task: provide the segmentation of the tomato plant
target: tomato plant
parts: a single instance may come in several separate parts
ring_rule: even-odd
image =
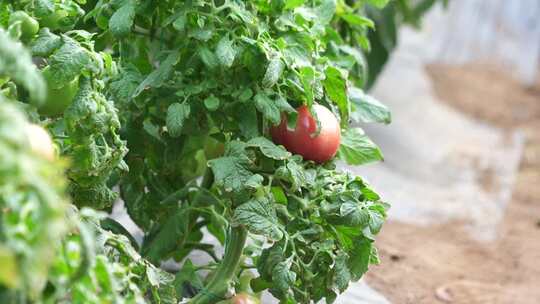
[[[271,132],[274,142],[284,145],[288,151],[301,155],[307,160],[312,160],[321,163],[330,160],[336,153],[339,147],[341,135],[340,125],[334,114],[329,110],[323,106],[315,104],[312,108],[316,116],[316,120],[311,114],[306,106],[302,106],[296,110],[298,112],[296,124],[292,130],[288,130],[288,122],[285,116],[279,125],[272,128]]]
[[[356,166],[383,159],[381,151],[359,127],[351,127],[349,123],[390,123],[389,110],[364,91],[370,62],[365,61],[375,23],[368,17],[384,8],[386,0],[347,1],[327,0],[301,1],[237,1],[117,0],[83,1],[60,0],[18,1],[0,1],[0,211],[0,303],[66,302],[97,303],[216,303],[220,301],[254,301],[243,293],[268,292],[283,303],[333,302],[350,283],[359,280],[371,265],[379,262],[374,240],[383,225],[389,206],[361,177],[337,170],[334,158]],[[108,214],[120,202],[143,235],[139,239]],[[197,254],[208,255],[209,263],[195,265],[190,258]],[[163,261],[177,262],[175,270],[159,268]],[[36,21],[13,21],[24,14]],[[287,148],[274,144],[271,134]],[[276,137],[276,127],[284,133]]]

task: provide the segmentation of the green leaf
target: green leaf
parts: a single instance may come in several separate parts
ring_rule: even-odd
[[[211,29],[201,28],[192,28],[189,32],[189,36],[194,38],[200,41],[205,42],[211,39],[213,35],[213,31]]]
[[[349,91],[349,96],[354,108],[350,116],[357,122],[373,123],[373,122],[389,124],[391,121],[391,114],[388,108],[377,100],[371,96],[366,94],[361,90],[357,88],[350,88]]]
[[[280,58],[277,57],[270,60],[263,78],[262,83],[263,87],[268,88],[269,88],[275,85],[278,81],[282,73],[284,68],[284,64]]]
[[[368,3],[380,9],[384,8],[390,1],[391,0],[367,0],[367,4]]]
[[[260,136],[257,113],[256,108],[252,105],[245,105],[242,107],[242,111],[238,111],[236,115],[239,125],[238,125],[241,133],[244,137],[248,139]]]
[[[371,249],[370,259],[369,263],[373,265],[379,265],[381,263],[378,252],[377,248],[374,246],[373,245]]]
[[[332,282],[332,288],[336,293],[340,293],[344,292],[347,288],[352,277],[351,273],[347,265],[348,256],[345,252],[339,251],[335,259],[334,266],[332,270],[333,275]]]
[[[158,226],[158,230],[153,233],[144,240],[142,251],[143,255],[147,257],[150,262],[157,262],[171,254],[177,249],[177,243],[184,235],[187,230],[186,210],[180,210],[167,218],[162,225]]]
[[[281,112],[276,103],[271,99],[263,92],[259,92],[254,98],[256,109],[263,114],[264,118],[270,121],[274,125],[278,125],[281,121]]]
[[[369,214],[369,226],[371,233],[375,235],[375,234],[379,233],[380,229],[381,229],[384,222],[385,216],[385,214],[382,214],[380,211],[376,210],[372,210],[370,207]]]
[[[275,209],[271,203],[267,198],[262,197],[257,199],[255,198],[248,201],[240,205],[234,212],[233,221],[234,225],[244,225],[251,233],[265,236],[272,240],[277,241],[283,237],[283,233],[280,228]]]
[[[161,285],[167,284],[172,282],[174,280],[174,276],[171,274],[153,266],[154,265],[149,265],[146,269],[146,275],[150,284],[155,287],[159,287]]]
[[[368,269],[370,262],[371,253],[372,249],[372,241],[361,237],[354,239],[352,250],[349,253],[349,258],[347,262],[351,275],[353,281],[358,281]]]
[[[162,140],[160,133],[159,127],[152,122],[150,118],[148,118],[143,121],[143,129],[151,136],[159,141],[163,141]]]
[[[214,69],[219,66],[219,61],[217,56],[211,51],[206,47],[201,47],[199,50],[199,56],[204,65],[210,69]]]
[[[153,295],[155,300],[156,298],[158,303],[167,304],[174,304],[178,303],[176,290],[173,284],[175,280],[175,276],[159,268],[156,268],[153,264],[148,263],[146,267],[146,277],[148,281],[153,288]],[[157,292],[154,291],[157,290]]]
[[[222,215],[216,211],[216,208],[210,208],[211,215],[210,216],[210,223],[207,227],[208,231],[219,241],[221,245],[224,245],[226,240],[226,232],[229,225],[228,219],[227,219]]]
[[[291,183],[292,185],[292,189],[295,191],[306,184],[307,182],[307,178],[303,167],[293,160],[289,160],[291,161],[288,161],[285,167],[286,176]]]
[[[58,50],[57,49],[49,59],[50,72],[52,76],[51,79],[55,89],[62,88],[67,83],[71,82],[85,70],[94,70],[95,68],[93,57],[91,53],[85,48],[81,46],[78,42],[64,35],[62,36],[63,44]]]
[[[208,96],[210,97],[205,98],[204,103],[205,107],[210,111],[215,111],[218,109],[220,104],[220,100],[216,97],[213,95]]]
[[[285,0],[285,5],[284,9],[287,10],[291,10],[298,7],[302,6],[304,4],[305,0],[287,0],[286,2]]]
[[[332,19],[336,11],[336,1],[334,0],[322,0],[322,1],[321,5],[317,7],[316,12],[317,16],[316,20],[317,24],[321,25],[325,25],[329,23]]]
[[[273,142],[264,137],[258,137],[254,138],[247,142],[247,147],[255,147],[261,150],[261,151],[266,157],[271,158],[277,160],[283,160],[289,158],[291,155],[291,153],[285,150],[283,147],[275,145]]]
[[[248,101],[253,95],[253,91],[249,88],[244,88],[238,96],[238,99],[242,102]]]
[[[181,15],[177,17],[173,23],[173,28],[177,30],[178,31],[183,31],[185,28],[186,23],[187,19],[186,15],[184,14]]]
[[[360,165],[372,162],[383,160],[383,156],[380,150],[364,133],[360,128],[347,129],[342,134],[341,143],[338,152],[338,157],[351,165]]]
[[[347,201],[340,206],[340,215],[342,220],[340,224],[348,226],[364,226],[370,222],[370,212],[360,206],[357,202],[351,201]]]
[[[374,22],[368,18],[356,14],[348,13],[350,14],[345,14],[340,17],[352,26],[356,26],[374,28],[375,26]]]
[[[112,232],[116,234],[125,236],[129,240],[130,244],[135,250],[139,250],[139,246],[136,240],[127,229],[124,228],[124,226],[112,218],[108,217],[100,221],[100,226],[105,230],[111,231]]]
[[[131,98],[141,82],[144,80],[143,75],[138,71],[136,67],[132,65],[128,65],[128,66],[121,69],[117,76],[111,81],[110,88],[115,98],[115,102],[118,104],[127,103]]]
[[[257,269],[261,276],[269,280],[271,279],[273,270],[278,263],[284,260],[284,255],[283,257],[284,252],[283,248],[281,244],[276,242],[270,247],[263,250],[257,262]]]
[[[313,88],[313,83],[315,79],[315,72],[313,68],[309,66],[305,66],[307,67],[302,67],[300,70],[300,79],[303,86],[304,92],[306,99],[308,107],[310,107],[313,103],[314,99]]]
[[[283,261],[276,264],[272,271],[272,280],[274,287],[278,289],[281,293],[286,294],[291,287],[294,286],[296,279],[296,273],[290,270],[291,262]]]
[[[224,36],[218,43],[216,49],[216,55],[219,62],[222,66],[227,68],[232,66],[233,63],[236,55],[236,50],[234,49],[233,42],[229,40],[228,36]]]
[[[33,63],[31,56],[27,50],[21,44],[14,41],[10,38],[4,30],[0,28],[0,76],[5,76],[9,77],[22,86],[27,89],[32,100],[38,105],[42,104],[46,96],[46,85],[41,75]]]
[[[289,113],[289,115],[291,115],[290,113],[295,113],[297,112],[288,102],[283,96],[280,95],[276,97],[275,102],[277,106],[280,110],[282,112]]]
[[[287,205],[288,204],[288,200],[282,187],[275,186],[271,188],[271,191],[275,202],[279,204]]]
[[[380,196],[372,189],[368,186],[366,186],[360,189],[363,195],[366,200],[375,201],[379,200],[380,198]]]
[[[131,32],[131,28],[133,24],[138,3],[136,0],[127,0],[111,17],[109,21],[109,29],[113,35],[117,37],[121,37],[125,36]]]
[[[200,277],[197,273],[196,268],[190,259],[187,258],[179,272],[175,276],[174,285],[176,288],[176,292],[179,298],[188,297],[190,294],[186,295],[184,291],[186,286],[189,286],[198,289],[204,288],[204,284]]]
[[[141,92],[150,88],[156,88],[160,87],[168,80],[171,75],[175,65],[177,64],[180,59],[180,52],[176,51],[172,51],[166,58],[159,66],[159,67],[150,73],[139,85],[133,93],[132,98],[137,97]]]
[[[212,170],[213,171],[216,182],[224,187],[225,191],[231,192],[232,191],[236,192],[256,185],[262,183],[262,176],[252,173],[247,168],[249,161],[240,155],[235,155],[233,156],[226,156],[208,161],[208,163]]]
[[[172,138],[177,137],[181,135],[185,120],[189,117],[191,109],[188,103],[174,103],[168,107],[167,112],[166,123],[168,132]]]
[[[32,55],[42,57],[46,57],[53,53],[57,49],[61,47],[62,41],[61,37],[53,33],[47,28],[44,28],[39,31],[38,36],[32,43],[31,47]]]
[[[323,82],[326,93],[331,100],[337,105],[341,113],[342,121],[346,123],[348,121],[349,109],[349,105],[347,95],[346,82],[339,69],[332,67],[327,67],[325,71],[326,78]]]
[[[55,4],[54,0],[37,0],[34,2],[35,8],[35,12],[38,17],[47,16],[54,13],[55,9]]]

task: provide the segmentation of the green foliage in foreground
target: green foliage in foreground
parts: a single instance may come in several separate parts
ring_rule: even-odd
[[[386,0],[348,1],[320,0],[239,1],[61,0],[0,2],[0,265],[0,303],[176,303],[182,299],[191,303],[215,303],[241,290],[240,278],[251,272],[256,276],[248,285],[252,293],[267,290],[283,303],[332,302],[353,281],[357,281],[378,258],[373,242],[385,218],[388,207],[363,179],[336,170],[333,162],[321,165],[306,161],[269,141],[268,127],[279,122],[283,112],[294,122],[296,106],[320,103],[332,110],[342,123],[342,143],[337,157],[350,164],[360,165],[383,159],[381,151],[360,128],[349,128],[349,123],[390,123],[391,117],[387,108],[361,90],[368,82],[368,67],[364,52],[370,48],[368,34],[376,25],[365,13],[376,12],[387,4]],[[29,121],[48,127],[61,157],[51,162],[33,153],[24,130]],[[145,233],[140,245],[129,232],[105,214],[119,198],[124,202],[130,217]],[[78,90],[73,100],[57,101],[68,106],[60,115],[43,115],[54,101],[50,94],[68,87]],[[25,32],[24,23],[9,17],[20,10],[40,23],[39,33]],[[204,252],[213,259],[206,265],[195,265],[186,257],[195,252]],[[203,242],[203,233],[210,234],[225,247],[225,254],[220,258],[213,245]],[[183,263],[181,270],[168,272],[157,267],[168,258]]]

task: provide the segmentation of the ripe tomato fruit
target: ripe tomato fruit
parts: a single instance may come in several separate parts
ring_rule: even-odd
[[[271,128],[271,134],[275,143],[283,145],[290,152],[301,155],[306,159],[321,163],[325,162],[334,157],[339,147],[341,136],[339,123],[335,115],[328,109],[321,105],[314,105],[312,109],[320,122],[320,131],[317,135],[317,122],[311,114],[307,106],[302,106],[297,109],[298,115],[296,126],[294,130],[287,129],[287,119],[285,115],[280,124]]]
[[[25,130],[29,140],[31,149],[34,153],[46,159],[50,160],[54,160],[56,155],[55,150],[54,144],[48,132],[42,127],[38,125],[29,123]]]
[[[245,293],[241,292],[241,293],[236,294],[230,301],[231,304],[260,304],[260,300],[255,297],[247,293]]]
[[[47,84],[47,95],[45,103],[39,108],[39,113],[46,116],[57,116],[63,114],[64,110],[72,103],[73,99],[78,91],[78,77],[72,81],[59,88],[55,88],[53,78],[49,71],[49,67],[47,67],[41,72]]]
[[[23,41],[28,40],[37,34],[39,30],[39,23],[33,18],[29,16],[26,12],[22,11],[16,11],[11,14],[9,18],[8,24],[11,25],[17,22],[20,22],[21,30],[21,38]]]

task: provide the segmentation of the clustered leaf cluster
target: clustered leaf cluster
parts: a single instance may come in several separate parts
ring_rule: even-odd
[[[389,207],[362,178],[337,170],[334,161],[321,165],[306,161],[269,141],[269,127],[279,124],[284,114],[294,123],[298,106],[319,103],[329,108],[341,120],[342,138],[337,159],[356,166],[384,159],[381,151],[359,127],[349,128],[349,123],[389,123],[392,119],[386,107],[361,89],[370,84],[371,63],[366,60],[376,25],[368,16],[398,7],[387,0],[346,1],[342,0],[280,0],[276,1],[202,0],[9,0],[0,2],[0,263],[0,303],[48,302],[53,303],[175,303],[190,298],[189,303],[216,303],[239,291],[240,279],[251,273],[250,292],[268,291],[283,303],[332,302],[353,281],[357,281],[378,258],[373,242],[382,225]],[[60,157],[52,161],[35,156],[23,129],[30,121],[46,127],[53,137]],[[76,83],[76,95],[59,115],[44,114],[42,107],[52,102],[46,92],[65,89],[67,83]],[[122,225],[106,215],[119,200],[124,204],[131,219],[144,233],[139,242]],[[39,23],[39,32],[29,39],[23,36],[23,24],[8,21],[15,11],[23,11]],[[203,251],[211,261],[206,265],[194,265],[188,256]],[[170,259],[182,265],[178,271],[162,270],[159,264]],[[226,248],[222,257],[205,235]]]

